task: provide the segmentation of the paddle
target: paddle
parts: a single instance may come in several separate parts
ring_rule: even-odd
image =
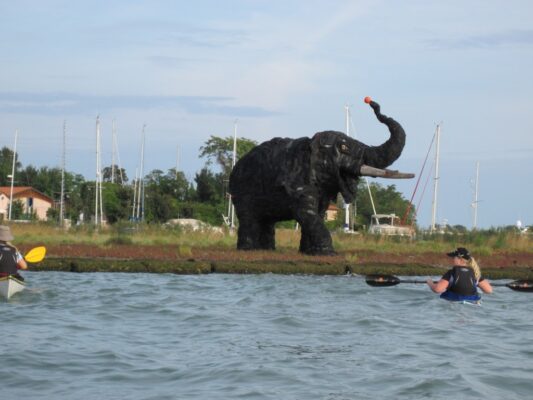
[[[378,287],[386,287],[393,286],[397,285],[401,283],[408,283],[423,284],[427,282],[423,280],[402,280],[395,276],[391,275],[382,275],[374,274],[372,275],[367,275],[365,278],[366,283],[371,286]],[[490,283],[494,287],[507,287],[513,290],[523,292],[533,292],[533,280],[522,279],[507,283]]]
[[[24,257],[25,260],[30,263],[36,263],[42,261],[44,258],[46,253],[46,249],[44,246],[40,246],[30,250]]]

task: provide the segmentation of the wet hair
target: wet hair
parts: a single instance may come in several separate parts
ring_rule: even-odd
[[[475,257],[470,257],[469,261],[468,259],[467,261],[467,265],[473,270],[475,277],[476,281],[480,281],[479,280],[481,277],[481,271],[479,266],[477,262],[474,258]]]

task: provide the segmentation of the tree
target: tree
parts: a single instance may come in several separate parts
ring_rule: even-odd
[[[128,178],[126,172],[124,168],[119,168],[119,166],[115,165],[114,166],[114,183],[117,183],[124,184],[128,182]],[[102,178],[103,182],[110,182],[112,181],[113,165],[103,168],[102,173]]]
[[[20,185],[25,186],[31,186],[37,189],[38,190],[40,190],[36,188],[35,182],[37,182],[39,178],[39,170],[35,167],[29,164],[26,168],[22,169],[18,175],[17,176],[17,180]]]
[[[176,203],[176,200],[168,194],[163,194],[157,191],[151,191],[146,193],[145,206],[145,217],[147,222],[156,222],[160,223],[165,222],[174,217],[178,214]]]
[[[193,196],[191,189],[191,184],[187,180],[183,172],[181,171],[176,171],[175,167],[171,169],[169,169],[164,179],[160,180],[160,189],[162,193],[168,194],[174,197],[179,201],[189,201]]]
[[[12,174],[13,160],[13,151],[7,147],[3,147],[0,151],[0,186],[9,186],[11,183],[11,178],[7,177]],[[18,171],[23,165],[17,160],[19,159],[18,154],[16,154],[15,171],[15,180],[18,180]]]
[[[409,205],[409,201],[403,198],[401,193],[397,192],[395,184],[385,187],[378,183],[371,183],[370,188],[376,209],[377,214],[395,214],[402,219]],[[356,200],[357,210],[357,223],[363,225],[370,225],[371,215],[374,213],[366,185],[366,182],[359,182],[358,195]],[[410,213],[407,223],[411,223],[411,218],[416,214],[413,206]]]
[[[104,183],[102,192],[103,202],[103,209],[106,220],[111,224],[119,221],[128,219],[130,212],[130,204],[132,204],[132,200],[133,192],[131,187],[121,185],[117,183]]]
[[[233,146],[234,140],[232,136],[224,138],[211,135],[204,145],[200,147],[200,157],[207,157],[208,160],[206,164],[211,165],[214,160],[220,167],[225,176],[229,176],[232,168],[233,152]],[[257,142],[244,138],[237,138],[237,159],[241,158],[253,148],[257,145]]]
[[[166,175],[162,170],[156,169],[147,174],[144,179],[145,207],[145,218],[147,222],[164,222],[172,218],[178,218],[180,214],[178,203],[181,202],[189,201],[192,196],[190,185],[182,171],[176,172],[176,169],[169,169]]]
[[[223,185],[224,181],[222,173],[216,174],[204,167],[195,177],[196,187],[196,198],[198,202],[214,204],[222,203],[223,197]]]
[[[39,191],[51,197],[59,204],[61,200],[61,191],[62,173],[60,168],[54,168],[44,167],[36,168],[30,164],[18,173],[16,179],[19,185],[30,186]],[[77,220],[80,213],[84,207],[80,192],[82,185],[85,181],[82,175],[71,173],[65,170],[64,177],[64,218]],[[49,219],[59,219],[59,212],[49,214]]]
[[[24,212],[24,204],[22,200],[18,200],[14,199],[11,208],[11,219],[13,220],[30,219]]]
[[[30,165],[19,172],[17,181],[22,185],[31,186],[35,189],[53,198],[60,198],[62,176],[60,168],[50,168],[45,166],[38,169]],[[68,172],[65,176],[67,180]]]
[[[84,221],[90,221],[90,216],[94,215],[95,207],[95,181],[84,181],[78,189],[80,203],[79,214],[84,214]]]
[[[146,184],[156,187],[158,192],[169,196],[180,201],[187,201],[190,196],[189,189],[189,182],[187,181],[183,172],[176,173],[176,169],[171,169],[165,174],[160,170],[154,170],[145,177]]]

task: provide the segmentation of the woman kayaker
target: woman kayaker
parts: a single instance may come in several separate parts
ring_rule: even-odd
[[[21,281],[25,279],[17,273],[19,269],[27,269],[27,264],[20,252],[9,242],[14,239],[10,229],[8,226],[0,225],[0,277],[5,276],[12,275]]]
[[[445,273],[439,281],[435,284],[430,278],[426,282],[433,292],[441,294],[441,298],[452,301],[479,301],[481,298],[477,290],[477,286],[486,294],[492,293],[492,287],[489,282],[482,277],[480,269],[476,261],[470,254],[466,248],[460,247],[446,255],[453,258],[453,267]]]

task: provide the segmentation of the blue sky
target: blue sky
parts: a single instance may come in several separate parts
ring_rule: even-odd
[[[19,132],[18,152],[23,165],[60,166],[63,120],[67,125],[67,170],[95,179],[95,115],[100,115],[104,145],[103,165],[111,164],[111,123],[116,122],[121,163],[131,178],[138,167],[142,126],[146,124],[146,170],[175,168],[178,145],[180,149],[180,167],[190,180],[206,161],[198,158],[199,148],[210,135],[231,136],[234,122],[238,118],[238,134],[260,142],[277,136],[298,138],[326,129],[345,130],[344,105],[350,105],[356,138],[374,146],[386,140],[387,132],[361,100],[368,94],[381,104],[383,112],[401,122],[407,133],[407,144],[401,157],[392,168],[419,173],[437,123],[442,122],[440,180],[438,221],[472,226],[472,186],[477,160],[480,164],[478,227],[533,223],[533,129],[528,122],[533,111],[533,3],[526,1],[289,1],[35,1],[0,1],[0,145],[12,147],[16,128]],[[431,180],[420,205],[419,220],[422,225],[430,224],[432,185]],[[410,199],[415,184],[415,180],[395,182],[402,193]]]

